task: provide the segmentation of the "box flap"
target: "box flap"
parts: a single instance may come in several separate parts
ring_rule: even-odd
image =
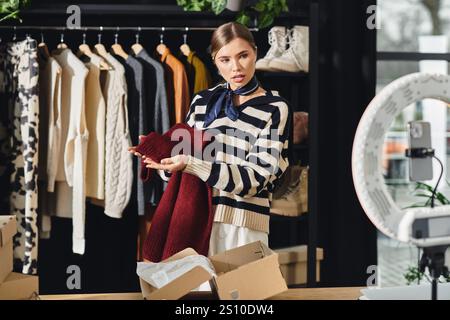
[[[198,266],[177,278],[160,289],[155,288],[140,277],[140,282],[141,290],[144,298],[148,300],[177,300],[189,293],[191,290],[196,288],[206,281],[210,280],[212,276],[205,269],[200,266]],[[169,262],[181,259],[190,256],[199,254],[194,249],[190,248],[187,248],[162,261],[163,262]]]
[[[225,272],[228,272],[248,263],[259,260],[272,253],[269,248],[259,241],[257,241],[252,243],[229,250],[210,257],[209,258],[213,265],[217,273],[217,274]]]
[[[17,232],[16,216],[0,216],[0,245],[1,247],[5,245],[10,241],[11,241],[13,237]]]
[[[278,259],[276,254],[272,254],[268,256],[260,258],[259,261],[254,261],[244,265],[232,271],[220,275],[214,279],[215,285],[219,298],[223,300],[256,300],[265,299],[285,291],[288,289],[279,267]]]
[[[163,287],[159,289],[153,287],[141,278],[140,279],[141,290],[145,299],[150,300],[175,300],[179,299],[187,294],[192,290],[198,287],[203,283],[211,279],[212,277],[207,270],[200,266],[197,266],[192,269],[186,273],[175,279]]]
[[[297,246],[286,248],[278,249],[274,250],[278,255],[280,264],[285,264],[299,262],[306,262],[307,260],[307,246],[305,245],[300,245],[302,246]],[[317,260],[323,260],[323,249],[321,248],[316,248],[316,254]]]

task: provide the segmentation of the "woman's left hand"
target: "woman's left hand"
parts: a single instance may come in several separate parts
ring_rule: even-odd
[[[170,158],[166,158],[161,160],[161,164],[154,161],[149,158],[145,158],[143,162],[147,163],[146,167],[149,168],[158,170],[162,170],[172,172],[180,171],[184,170],[187,164],[187,160],[188,160],[186,155],[177,155],[175,156]]]

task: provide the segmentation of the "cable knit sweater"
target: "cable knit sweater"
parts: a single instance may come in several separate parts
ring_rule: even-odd
[[[132,155],[127,151],[131,144],[131,140],[129,130],[127,100],[127,86],[125,76],[125,68],[110,54],[104,57],[113,66],[113,70],[109,70],[102,88],[106,101],[107,106],[106,119],[106,129],[105,180],[105,214],[114,218],[121,218],[122,214],[130,199],[133,179]]]

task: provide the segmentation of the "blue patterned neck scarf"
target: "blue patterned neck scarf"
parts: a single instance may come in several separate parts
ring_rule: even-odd
[[[218,117],[220,112],[224,107],[225,113],[230,120],[236,121],[239,115],[239,110],[234,106],[233,99],[233,94],[242,95],[249,95],[257,90],[259,86],[259,82],[254,75],[253,78],[244,86],[235,90],[231,90],[228,82],[225,86],[218,87],[214,93],[211,97],[207,104],[205,118],[203,127],[207,127]]]

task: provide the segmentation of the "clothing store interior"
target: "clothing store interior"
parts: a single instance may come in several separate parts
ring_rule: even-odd
[[[285,291],[303,298],[310,290],[346,288],[334,296],[360,298],[362,288],[369,286],[405,286],[412,278],[423,248],[415,242],[401,242],[382,211],[385,200],[402,208],[414,206],[421,198],[413,197],[420,185],[408,179],[414,163],[406,157],[408,120],[430,120],[434,131],[439,127],[428,115],[426,100],[402,112],[385,130],[382,167],[383,186],[394,200],[384,198],[383,192],[372,205],[369,183],[359,180],[358,172],[370,172],[370,164],[359,171],[355,151],[366,133],[359,125],[369,103],[393,81],[410,73],[430,71],[448,74],[448,45],[450,0],[415,1],[363,0],[250,0],[244,1],[80,0],[73,2],[44,0],[16,1],[1,9],[0,30],[0,220],[0,296],[3,281],[10,292],[21,280],[20,299],[30,298],[26,283],[34,287],[34,298],[68,297],[73,295],[137,293],[147,299],[178,299],[206,282],[220,299],[265,299]],[[239,142],[243,150],[217,151],[212,163],[192,155],[173,156],[175,130],[181,129],[209,136],[206,128],[220,130],[211,137],[217,144],[239,140],[224,133],[226,127],[250,136]],[[435,201],[446,205],[444,180]],[[448,150],[433,139],[434,154]],[[263,151],[254,151],[263,140],[271,144]],[[228,78],[226,63],[237,77]],[[267,258],[276,253],[275,267]],[[269,130],[278,132],[278,136],[268,138]],[[234,39],[223,36],[232,29]],[[195,135],[189,146],[197,147]],[[419,64],[425,59],[434,65]],[[249,68],[245,63],[254,56]]]

